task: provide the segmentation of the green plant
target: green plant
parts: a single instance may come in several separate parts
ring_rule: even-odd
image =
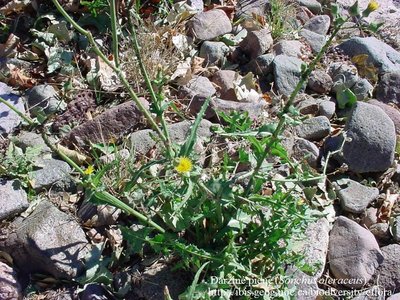
[[[274,40],[276,39],[283,38],[284,36],[293,32],[295,27],[294,20],[296,20],[296,11],[295,7],[286,0],[270,0],[270,9],[267,14],[267,23],[270,27],[272,36]]]
[[[100,12],[106,9],[109,5],[108,0],[92,0],[90,1],[80,1],[80,4],[87,7],[91,14],[95,17],[97,17]],[[112,4],[115,1],[111,0],[110,0]]]
[[[42,147],[27,147],[24,151],[13,143],[10,143],[4,155],[0,155],[0,176],[9,176],[13,178],[17,178],[21,179],[22,185],[26,188],[30,188],[30,179],[29,173],[34,170],[35,164],[35,160],[40,152]]]
[[[305,167],[290,160],[281,142],[281,135],[293,112],[292,105],[297,95],[347,19],[340,16],[337,9],[333,5],[334,28],[327,42],[309,65],[304,67],[300,80],[278,115],[278,122],[259,126],[254,125],[246,114],[220,115],[228,125],[215,131],[218,136],[228,140],[231,146],[222,147],[220,157],[207,166],[203,164],[199,153],[194,150],[197,139],[197,132],[211,99],[206,99],[184,143],[180,145],[171,144],[164,114],[170,104],[161,92],[166,80],[161,72],[152,82],[142,61],[141,52],[132,19],[129,19],[132,43],[152,103],[151,110],[144,107],[131,87],[117,62],[111,62],[96,43],[90,32],[82,29],[62,8],[56,0],[52,0],[58,9],[77,31],[86,36],[94,52],[116,72],[124,86],[163,144],[158,157],[139,161],[135,167],[117,162],[102,165],[90,166],[85,170],[48,141],[48,137],[43,132],[43,137],[50,148],[71,165],[80,174],[81,184],[85,190],[85,200],[100,204],[112,205],[133,216],[145,225],[135,232],[126,226],[121,226],[122,234],[129,245],[124,255],[146,255],[145,244],[150,245],[154,252],[179,257],[180,261],[177,267],[183,267],[195,273],[193,282],[182,299],[215,299],[219,292],[222,296],[218,299],[229,299],[233,292],[249,292],[243,299],[249,299],[257,293],[276,299],[284,298],[272,293],[288,289],[284,282],[286,265],[294,265],[307,272],[313,268],[305,264],[297,251],[297,245],[307,224],[321,215],[307,204],[306,185],[311,182],[324,183],[326,179],[326,164],[322,176],[316,176]],[[123,177],[112,180],[102,180],[117,172]],[[286,167],[286,178],[281,178],[278,167]],[[37,125],[33,120],[19,113],[32,126]],[[118,40],[117,27],[114,23],[113,38]],[[105,261],[98,269],[104,270],[109,262]],[[118,51],[118,43],[114,42],[113,51]],[[101,257],[101,248],[94,257]],[[98,276],[86,277],[96,281]],[[352,15],[360,15],[357,9]],[[90,265],[91,270],[98,267]]]

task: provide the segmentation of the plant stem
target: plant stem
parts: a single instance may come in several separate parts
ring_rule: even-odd
[[[116,4],[116,0],[110,0],[111,3],[110,6],[111,28],[112,30],[112,46],[114,58],[115,66],[117,68],[119,68],[119,46],[118,48],[119,42],[117,28],[117,15]]]
[[[131,29],[132,41],[132,45],[134,49],[139,66],[147,88],[150,94],[153,105],[155,105],[158,111],[160,111],[159,115],[164,134],[167,140],[166,149],[167,147],[167,152],[170,158],[172,158],[172,151],[169,133],[165,119],[163,114],[159,105],[159,100],[155,92],[149,76],[143,62],[137,37],[135,28],[134,28],[130,12],[128,10],[128,19],[129,25]]]
[[[279,136],[282,132],[284,128],[285,122],[285,114],[287,114],[295,99],[297,95],[300,91],[308,79],[311,73],[315,68],[317,64],[325,53],[330,45],[332,44],[334,38],[337,34],[341,28],[344,23],[349,19],[347,18],[344,22],[336,26],[329,38],[324,45],[317,55],[308,66],[301,76],[300,80],[293,91],[290,95],[288,100],[279,115],[279,121],[277,127],[273,133],[271,138],[265,147],[264,151],[261,157],[258,159],[257,164],[250,178],[245,190],[244,195],[246,196],[249,194],[255,178],[258,174],[263,163],[266,157],[270,154],[271,148],[279,139]]]
[[[0,97],[0,102],[7,106],[9,108],[13,111],[26,122],[31,126],[37,125],[36,124],[36,122],[29,117],[24,114],[20,111],[14,106],[4,99]]]
[[[134,216],[144,223],[149,225],[161,233],[164,233],[165,231],[162,227],[157,224],[148,217],[142,214],[126,204],[122,201],[109,193],[110,192],[104,191],[96,191],[96,186],[90,186],[89,190],[93,191],[93,195],[99,200],[107,204],[111,205],[120,209],[126,213]],[[85,175],[84,170],[62,152],[57,149],[49,140],[46,134],[42,132],[42,137],[49,148],[56,153],[74,169],[78,172],[83,176]]]
[[[59,11],[66,19],[78,32],[87,37],[88,41],[92,46],[93,50],[117,75],[128,92],[130,96],[149,123],[152,128],[156,131],[164,145],[168,148],[168,141],[164,134],[160,129],[152,117],[150,112],[143,104],[139,99],[137,95],[133,90],[121,70],[114,65],[102,52],[97,45],[91,33],[85,30],[72,19],[59,3],[58,0],[51,0]]]

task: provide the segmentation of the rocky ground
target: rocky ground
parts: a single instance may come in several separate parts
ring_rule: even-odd
[[[309,225],[305,244],[299,252],[304,253],[306,262],[318,268],[312,277],[289,265],[287,272],[293,275],[292,285],[299,289],[294,299],[317,299],[318,293],[336,299],[400,299],[400,169],[398,165],[399,149],[396,141],[400,130],[400,42],[397,28],[400,17],[400,2],[386,1],[368,17],[367,22],[385,21],[383,28],[375,35],[352,28],[343,29],[311,75],[306,86],[295,100],[300,122],[287,127],[283,143],[294,160],[307,162],[316,172],[329,174],[329,184],[336,193],[333,202],[317,197],[312,200],[327,216]],[[112,294],[101,282],[77,285],[78,279],[96,268],[95,264],[83,264],[82,259],[105,240],[112,241],[108,256],[112,256],[122,242],[117,225],[125,218],[118,209],[105,205],[97,206],[81,201],[82,189],[76,182],[76,175],[68,164],[55,155],[36,130],[31,130],[18,115],[4,104],[0,104],[0,144],[3,160],[0,166],[0,218],[2,225],[0,244],[0,299],[159,299],[163,299],[163,291],[166,284],[174,299],[190,285],[192,275],[174,272],[168,260],[158,257],[152,261],[130,261],[130,269],[114,271],[111,285],[116,293]],[[290,4],[294,11],[291,29],[281,36],[273,37],[265,19],[253,20],[270,9],[270,3],[264,0],[209,4],[193,0],[181,11],[190,11],[188,19],[179,24],[182,30],[172,34],[176,60],[172,59],[169,93],[184,116],[196,115],[207,96],[213,98],[199,129],[199,153],[210,151],[208,142],[214,137],[211,124],[221,122],[216,112],[246,111],[252,119],[262,123],[275,119],[283,101],[291,94],[300,78],[302,63],[308,63],[320,51],[332,29],[331,19],[327,4],[313,0],[300,0]],[[117,91],[119,82],[100,63],[88,58],[86,62],[96,64],[99,72],[104,71],[99,86],[112,101],[100,106],[94,91],[71,79],[72,92],[63,87],[69,74],[62,67],[68,63],[59,57],[45,67],[42,60],[31,60],[35,53],[31,42],[27,48],[26,18],[0,48],[0,96],[24,113],[34,117],[51,117],[46,127],[55,142],[70,150],[83,149],[90,144],[120,142],[123,146],[117,154],[104,155],[99,159],[106,162],[114,160],[116,155],[121,159],[132,159],[132,154],[145,157],[155,151],[157,143],[136,106]],[[0,13],[15,19],[15,11],[22,11],[29,17],[38,6],[37,1],[1,1]],[[169,127],[173,142],[183,143],[192,123],[171,117]],[[356,95],[356,103],[342,103],[337,95],[347,87]],[[72,152],[81,161],[94,159],[81,152]],[[353,1],[339,0],[343,12]],[[155,65],[165,59],[159,52],[160,58],[149,58]],[[234,21],[241,17],[249,20],[239,25]],[[360,7],[366,7],[368,3],[360,0]],[[180,54],[192,52],[190,59]],[[331,158],[328,153],[339,149]],[[26,161],[34,163],[30,170]],[[101,256],[92,256],[95,263]],[[22,178],[17,171],[26,172]],[[18,169],[10,168],[18,162]],[[76,12],[70,2],[70,11]]]

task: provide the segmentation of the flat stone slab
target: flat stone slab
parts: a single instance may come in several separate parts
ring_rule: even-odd
[[[21,187],[19,182],[15,180],[10,180],[0,179],[0,221],[14,216],[26,210],[29,206],[27,199],[27,195],[25,191]]]
[[[62,141],[62,143],[69,145],[73,144],[81,146],[88,145],[90,142],[95,143],[101,143],[99,142],[107,143],[114,139],[120,139],[123,135],[128,133],[140,125],[144,125],[145,122],[141,113],[133,101],[129,101],[110,109],[91,120],[84,123],[72,129],[72,130]],[[142,103],[146,106],[149,106],[146,100],[142,99]]]
[[[87,242],[85,234],[80,226],[73,217],[61,211],[48,201],[42,201],[26,219],[13,222],[10,227],[15,229],[9,232],[5,240],[0,242],[0,249],[10,254],[21,271],[25,273],[36,272],[45,272],[51,274],[56,278],[65,279],[72,279],[79,275],[84,269],[83,259],[87,255],[90,248]]]
[[[340,203],[343,209],[348,212],[355,213],[359,214],[364,212],[369,204],[379,196],[379,191],[377,188],[369,187],[363,185],[353,180],[349,179],[335,182],[335,187],[337,191],[338,198],[340,199]]]
[[[72,171],[72,170],[68,163],[61,160],[51,158],[49,159],[40,159],[36,161],[37,166],[38,165],[42,167],[29,173],[30,179],[31,177],[32,187],[37,191],[39,191],[49,187],[53,184],[60,181],[69,181],[69,175]]]

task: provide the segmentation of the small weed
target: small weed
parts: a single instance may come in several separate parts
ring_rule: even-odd
[[[6,175],[12,178],[17,178],[21,179],[22,185],[26,188],[30,188],[30,183],[29,172],[33,171],[35,164],[35,160],[41,151],[41,147],[27,147],[25,151],[18,147],[14,143],[10,143],[5,153],[0,155],[0,176]]]
[[[267,15],[267,22],[271,29],[271,33],[274,40],[277,39],[283,38],[289,34],[293,33],[295,27],[293,23],[296,19],[296,10],[293,4],[290,3],[286,0],[270,0],[270,9]]]

